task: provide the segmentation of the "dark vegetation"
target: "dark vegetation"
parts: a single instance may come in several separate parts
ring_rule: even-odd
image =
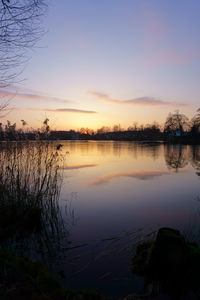
[[[196,244],[187,242],[180,232],[176,230],[168,228],[161,228],[158,232],[156,240],[144,242],[137,247],[136,255],[133,257],[132,264],[132,271],[137,274],[145,277],[145,288],[150,287],[149,292],[146,296],[147,299],[151,296],[155,297],[163,293],[167,295],[172,299],[199,299],[200,295],[200,280],[199,276],[200,268],[200,250]],[[155,298],[149,298],[150,300]]]
[[[49,299],[54,300],[67,300],[65,299],[74,300],[99,300],[104,299],[97,292],[93,291],[85,290],[75,291],[68,289],[63,288],[58,278],[51,274],[48,270],[44,264],[38,261],[32,262],[29,258],[25,257],[20,257],[0,249],[0,281],[1,279],[0,295],[1,299],[18,300],[16,299],[24,300],[28,299],[33,300],[45,300]]]
[[[8,141],[0,143],[0,283],[0,299],[7,299],[86,299],[102,299],[100,295],[94,291],[74,291],[63,288],[58,278],[51,274],[47,268],[51,269],[51,265],[55,265],[57,261],[63,254],[63,249],[66,249],[69,244],[69,234],[67,228],[67,224],[63,217],[59,204],[60,189],[62,181],[62,154],[59,153],[58,147],[48,141],[42,141],[38,140],[34,142],[28,141],[22,142],[12,142]]]
[[[59,160],[57,151],[53,149],[49,143],[39,141],[32,143],[27,141],[25,142],[7,142],[1,143],[0,147],[0,232],[1,258],[1,279],[4,283],[4,291],[12,285],[17,293],[18,289],[18,279],[23,285],[24,280],[25,270],[27,267],[27,272],[31,271],[34,267],[24,259],[16,257],[6,252],[7,250],[20,256],[28,255],[32,259],[36,259],[45,255],[46,259],[55,252],[54,245],[57,240],[65,238],[64,226],[64,222],[59,208],[58,199],[61,181],[61,175],[59,172]]]
[[[194,117],[190,121],[185,115],[178,112],[172,113],[169,114],[163,127],[157,123],[138,126],[135,122],[133,126],[129,126],[128,129],[122,129],[120,125],[116,125],[112,128],[104,126],[95,131],[88,128],[82,128],[78,131],[71,130],[69,131],[49,131],[47,138],[46,131],[49,120],[46,119],[47,124],[44,124],[46,130],[31,130],[26,127],[26,122],[22,119],[22,128],[18,129],[16,127],[16,123],[12,124],[9,121],[4,125],[0,122],[0,140],[35,140],[39,137],[41,141],[45,139],[52,140],[107,140],[144,141],[161,141],[174,143],[191,144],[200,144],[200,110],[198,109]]]
[[[57,150],[52,147],[50,143],[46,143],[41,141],[33,142],[26,141],[21,143],[15,142],[6,142],[0,144],[0,214],[0,221],[1,227],[0,236],[0,240],[4,240],[4,235],[8,234],[14,236],[16,235],[25,236],[31,233],[43,232],[48,240],[53,233],[62,232],[62,220],[58,202],[62,176],[59,166],[61,159]]]

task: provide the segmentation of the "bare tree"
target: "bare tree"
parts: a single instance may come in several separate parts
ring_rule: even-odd
[[[8,101],[2,101],[0,105],[0,116],[2,116],[1,113],[3,111],[7,108],[8,104]]]
[[[191,130],[194,135],[200,134],[200,109],[198,109],[195,115],[192,119],[191,122],[192,126]]]
[[[0,0],[0,88],[7,86],[11,83],[15,82],[16,78],[22,71],[22,65],[28,60],[27,51],[31,49],[35,46],[36,42],[43,32],[41,25],[41,16],[45,13],[46,7],[45,0]],[[8,105],[9,101],[8,99],[0,99],[0,115],[2,118],[2,112],[4,113]]]
[[[181,136],[182,135],[184,130],[187,129],[188,125],[188,118],[183,114],[179,113],[179,111],[175,111],[175,113],[170,113],[167,118],[164,127],[164,131],[167,132],[171,132],[176,130],[180,131]]]
[[[44,13],[46,8],[45,1],[43,0],[0,0],[0,87],[4,86],[8,84],[13,81],[20,72],[20,68],[23,63],[27,60],[27,49],[31,49],[35,44],[42,32],[41,26],[41,17]]]

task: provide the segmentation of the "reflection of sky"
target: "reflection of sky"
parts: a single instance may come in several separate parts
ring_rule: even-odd
[[[113,173],[99,177],[93,181],[88,184],[88,186],[92,186],[102,184],[108,183],[113,179],[121,177],[125,177],[134,178],[138,179],[143,180],[153,179],[155,177],[164,175],[169,174],[169,172],[163,171],[138,171],[134,172],[123,172]]]
[[[64,143],[63,151],[70,151],[66,159],[66,164],[69,168],[64,170],[64,182],[62,194],[63,199],[70,198],[70,192],[77,192],[77,197],[72,203],[78,221],[77,225],[73,228],[72,235],[74,239],[83,240],[111,234],[125,230],[148,226],[154,228],[158,226],[168,226],[182,228],[187,227],[193,215],[197,213],[197,209],[200,204],[196,201],[199,191],[199,179],[190,163],[184,167],[178,170],[170,169],[166,163],[167,155],[177,157],[177,150],[180,154],[180,148],[168,149],[165,145],[152,146],[148,146],[125,142],[85,142],[78,141],[73,143],[69,142]],[[181,155],[191,163],[191,148],[187,147],[182,150]],[[75,168],[70,168],[70,166],[78,166]]]
[[[80,169],[83,168],[94,167],[98,165],[99,164],[76,164],[74,165],[66,165],[65,167],[65,164],[62,168],[66,170]]]

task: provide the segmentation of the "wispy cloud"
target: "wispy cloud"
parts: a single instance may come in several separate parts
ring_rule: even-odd
[[[7,89],[0,89],[0,97],[10,100],[10,99],[25,100],[31,101],[35,102],[36,101],[40,103],[48,103],[49,101],[55,104],[68,104],[74,102],[66,99],[62,99],[57,97],[48,96],[41,93],[28,92],[20,91],[22,90],[14,85],[10,85]],[[44,112],[63,113],[69,113],[90,114],[94,114],[98,113],[96,111],[80,109],[76,108],[65,108],[67,107],[61,108],[42,108],[20,107],[16,106],[18,107],[13,108],[13,110],[19,110],[40,111]]]
[[[62,99],[57,97],[54,97],[38,93],[27,93],[19,91],[13,89],[15,88],[10,88],[9,90],[5,89],[0,89],[0,97],[8,98],[12,98],[22,100],[22,99],[30,101],[42,101],[46,102],[48,101],[65,104],[66,103],[71,103],[72,101],[66,99]]]
[[[121,177],[126,177],[135,178],[141,180],[148,180],[157,177],[170,174],[170,172],[166,171],[136,171],[134,172],[119,172],[113,173],[99,177],[93,181],[88,184],[88,186],[93,186],[107,183],[113,179]]]
[[[102,93],[90,91],[87,91],[87,94],[97,97],[100,100],[110,103],[124,105],[131,105],[150,106],[176,106],[174,107],[183,106],[189,106],[187,105],[188,104],[165,101],[152,97],[145,96],[126,100],[121,100],[110,98],[109,95]]]
[[[17,110],[26,109],[26,110],[39,111],[47,112],[60,113],[73,113],[90,114],[95,114],[98,112],[94,111],[86,110],[71,108],[60,108],[56,109],[40,108],[17,108]]]
[[[68,170],[79,169],[91,167],[95,167],[99,165],[97,164],[78,164],[74,165],[68,165],[63,167],[64,170]]]

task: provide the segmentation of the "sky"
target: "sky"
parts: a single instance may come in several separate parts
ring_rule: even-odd
[[[53,129],[61,130],[76,129],[83,127],[96,128],[118,124],[125,128],[136,122],[145,124],[155,122],[164,123],[169,112],[173,112],[177,109],[191,118],[200,106],[199,96],[200,92],[200,36],[199,32],[200,24],[200,0],[170,0],[166,1],[154,0],[67,0],[63,1],[49,0],[48,5],[48,10],[42,21],[45,32],[35,48],[29,51],[30,59],[23,68],[23,72],[20,76],[20,80],[9,87],[0,89],[1,97],[10,99],[9,112],[3,119],[4,123],[7,119],[20,125],[21,118],[27,121],[29,127],[38,128],[47,116],[50,120],[50,124]]]

